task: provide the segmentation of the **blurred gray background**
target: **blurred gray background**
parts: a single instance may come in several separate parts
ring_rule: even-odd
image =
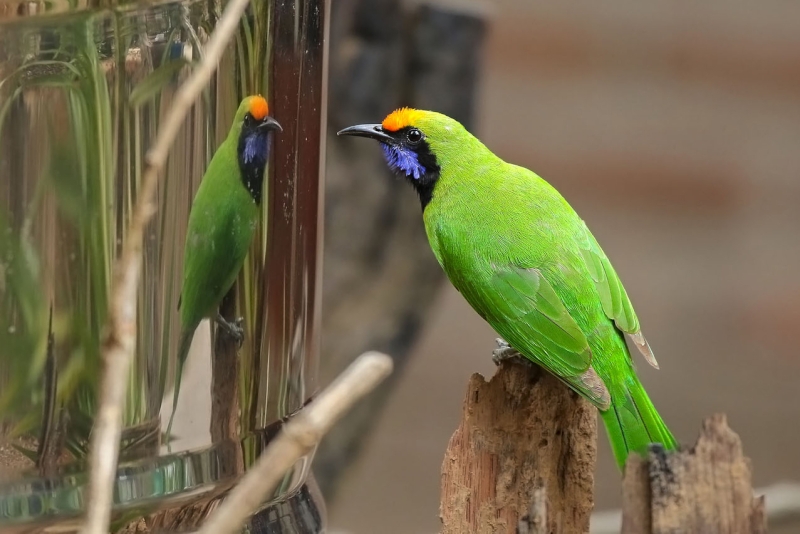
[[[559,3],[540,0],[500,0],[490,3],[450,2],[446,5],[481,9],[490,24],[481,64],[474,130],[491,149],[508,161],[531,168],[557,187],[586,221],[620,273],[661,366],[660,372],[639,363],[640,375],[657,408],[682,443],[694,443],[703,417],[724,411],[752,461],[756,486],[800,478],[800,356],[796,340],[800,321],[800,55],[800,4],[716,0],[700,3],[661,0],[645,3],[628,0]],[[445,446],[459,419],[462,399],[470,373],[493,374],[490,356],[495,336],[447,282],[430,294],[432,301],[386,405],[329,499],[330,527],[353,533],[426,534],[438,531],[439,472]],[[601,429],[596,485],[596,510],[609,509],[620,505],[620,477]],[[328,311],[323,311],[330,335],[348,335],[359,328]],[[420,211],[414,193],[404,185],[393,200]],[[379,152],[365,141],[357,150]],[[424,242],[421,223],[411,229]],[[332,61],[330,79],[341,75]],[[391,107],[370,119],[378,123]]]

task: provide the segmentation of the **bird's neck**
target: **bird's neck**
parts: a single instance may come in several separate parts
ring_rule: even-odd
[[[507,164],[495,155],[476,138],[470,136],[460,142],[449,146],[436,147],[436,157],[441,169],[431,187],[431,197],[428,207],[433,204],[450,210],[463,208],[470,209],[465,204],[479,203],[492,200],[490,191],[494,177],[498,174],[498,170]],[[454,149],[457,145],[458,151]]]
[[[260,205],[262,197],[264,174],[266,164],[268,160],[269,142],[269,132],[256,132],[240,136],[237,149],[238,161],[242,183],[253,199],[256,204]]]

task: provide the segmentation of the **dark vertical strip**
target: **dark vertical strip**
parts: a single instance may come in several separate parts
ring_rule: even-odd
[[[300,407],[306,395],[303,386],[311,386],[301,372],[304,367],[316,369],[316,337],[318,333],[318,278],[319,222],[321,150],[320,130],[324,105],[322,86],[325,28],[325,0],[297,0],[296,2],[275,1],[271,15],[273,39],[270,91],[272,115],[283,125],[283,133],[276,135],[270,171],[268,194],[269,218],[266,272],[267,330],[263,357],[269,357],[268,373],[272,377],[280,376],[280,391],[275,391],[279,381],[273,379],[266,403],[268,418],[279,417]]]
[[[301,353],[294,356],[303,358],[303,366],[292,367],[299,375],[291,377],[293,383],[302,384],[313,391],[316,384],[319,330],[319,282],[321,270],[322,221],[321,178],[324,166],[323,140],[322,136],[326,106],[326,95],[323,84],[325,59],[326,13],[325,0],[307,0],[304,4],[300,22],[301,32],[300,53],[302,57],[300,76],[300,88],[298,115],[298,153],[296,205],[298,243],[295,249],[295,265],[300,278],[295,289],[294,300],[298,310],[302,315],[303,325],[298,325],[304,344]],[[310,391],[294,390],[301,395],[291,400],[301,406]]]

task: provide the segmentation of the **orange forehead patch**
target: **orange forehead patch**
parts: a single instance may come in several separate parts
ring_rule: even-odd
[[[252,97],[250,101],[249,107],[249,111],[255,120],[261,121],[267,116],[269,111],[267,102],[262,96],[258,95]]]
[[[383,129],[388,131],[395,132],[405,127],[413,125],[417,121],[421,114],[421,112],[415,109],[405,107],[396,110],[390,114],[383,120],[382,125]]]

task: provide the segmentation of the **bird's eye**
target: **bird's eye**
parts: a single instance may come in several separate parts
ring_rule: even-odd
[[[423,140],[424,136],[422,132],[415,128],[413,128],[408,131],[407,136],[408,143],[412,145],[417,145]]]
[[[252,126],[254,120],[251,114],[246,112],[244,122],[245,126]]]

